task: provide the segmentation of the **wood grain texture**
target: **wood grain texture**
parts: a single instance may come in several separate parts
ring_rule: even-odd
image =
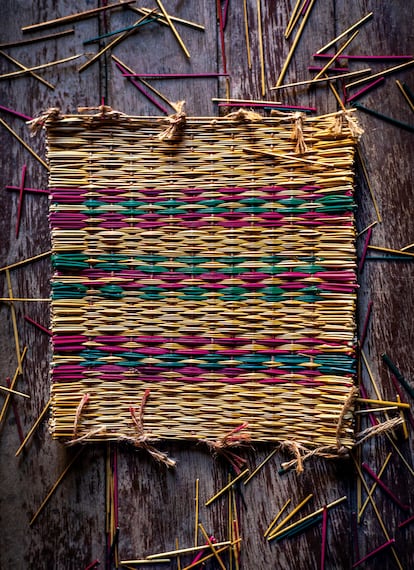
[[[0,427],[1,533],[0,568],[82,569],[97,558],[105,566],[105,447],[87,446],[33,526],[28,522],[75,451],[51,440],[44,421],[19,458],[13,457],[20,443],[12,408]],[[227,482],[228,466],[222,459],[213,459],[205,447],[176,444],[159,445],[179,461],[173,473],[154,463],[145,452],[119,447],[119,551],[122,560],[173,548],[177,537],[181,546],[190,546],[194,540],[194,479],[200,478],[200,521],[218,540],[226,538],[227,504],[225,496],[206,509],[203,502]],[[352,537],[351,513],[356,510],[356,477],[351,461],[310,461],[300,477],[294,471],[280,476],[278,471],[287,454],[276,454],[246,488],[237,493],[243,542],[241,564],[242,569],[312,570],[320,565],[321,529],[319,524],[295,538],[270,544],[262,538],[266,527],[288,497],[295,506],[306,494],[314,492],[313,500],[304,508],[304,515],[345,494],[350,499],[329,513],[326,569],[347,569],[359,558]],[[380,355],[386,351],[410,383],[414,377],[412,318],[414,303],[412,288],[414,268],[412,262],[388,261],[367,261],[360,277],[359,321],[364,319],[369,299],[374,303],[365,351],[383,396],[393,400],[396,392]],[[347,50],[351,53],[391,54],[412,52],[413,5],[401,0],[353,0],[317,0],[286,76],[286,82],[310,78],[306,67],[313,64],[312,53],[373,9],[374,15]],[[74,112],[78,106],[97,106],[103,96],[106,102],[125,113],[156,115],[162,114],[121,76],[108,55],[79,75],[76,69],[86,58],[40,72],[56,88],[52,91],[31,76],[0,82],[0,104],[33,116],[46,108],[58,106],[65,112]],[[365,131],[361,149],[384,221],[373,229],[372,244],[398,248],[414,242],[414,227],[411,214],[414,182],[412,167],[412,134],[359,112],[359,119]],[[168,12],[206,25],[205,33],[177,25],[192,58],[188,61],[169,29],[153,22],[114,48],[114,54],[137,72],[209,72],[222,71],[215,1],[164,1]],[[18,185],[23,164],[28,164],[27,186],[47,187],[47,171],[0,126],[1,160],[0,256],[2,266],[49,249],[47,197],[26,194],[19,238],[14,239],[18,196],[2,189],[6,184]],[[28,353],[17,388],[30,394],[32,399],[15,399],[26,434],[48,399],[49,338],[22,319],[25,314],[44,325],[48,324],[48,307],[35,303],[15,304],[21,345],[28,345]],[[242,3],[230,0],[225,38],[231,97],[261,98],[256,0],[248,0],[249,31],[252,53],[252,71],[247,68]],[[7,52],[27,66],[99,49],[94,45],[84,47],[82,42],[101,33],[130,25],[138,18],[131,10],[122,10],[75,24],[75,35],[22,48],[10,48]],[[261,2],[267,90],[276,81],[292,40],[282,38],[294,1]],[[76,9],[70,0],[2,0],[2,43],[22,38],[21,26],[72,13]],[[210,98],[226,95],[226,80],[210,79],[151,82],[173,102],[185,98],[189,115],[213,115],[219,113]],[[407,70],[388,77],[385,84],[363,97],[363,105],[414,125],[414,117],[394,83],[398,77],[414,91],[413,71]],[[398,530],[397,524],[407,516],[377,490],[374,496],[404,569],[414,567],[413,525]],[[47,259],[12,271],[13,293],[23,297],[48,297],[51,266]],[[336,101],[326,86],[266,92],[269,97],[291,104],[315,105],[320,113],[337,110]],[[13,374],[17,364],[9,305],[0,304],[0,383]],[[414,507],[412,494],[413,478],[395,451],[383,479],[403,501]],[[361,557],[386,541],[370,505],[357,532]],[[375,220],[375,211],[359,167],[357,173],[358,231]],[[378,471],[392,445],[381,436],[364,444],[361,456]],[[23,121],[1,112],[1,117],[37,152],[44,157],[44,135],[31,139]],[[389,550],[363,564],[367,570],[397,568],[393,555]],[[272,450],[265,445],[242,453],[252,468]],[[414,440],[411,430],[409,441],[396,441],[405,459],[413,466]],[[97,7],[95,0],[76,2],[77,11]],[[0,74],[15,70],[14,66],[0,57]],[[370,396],[376,395],[363,366],[363,381]],[[6,280],[0,273],[0,294],[7,296]],[[392,64],[372,63],[373,73]],[[351,71],[366,66],[361,62],[351,62]],[[360,252],[365,238],[359,237],[357,244]]]

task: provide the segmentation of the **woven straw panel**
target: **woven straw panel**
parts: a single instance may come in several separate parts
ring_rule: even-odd
[[[76,115],[46,121],[51,192],[50,215],[53,254],[52,303],[53,356],[52,365],[52,434],[58,438],[133,440],[139,435],[130,407],[139,410],[146,389],[150,391],[143,413],[144,432],[163,439],[214,440],[247,421],[253,441],[295,441],[310,447],[336,446],[339,422],[341,446],[353,446],[352,414],[340,414],[353,388],[355,365],[355,305],[356,297],[353,182],[354,141],[344,117],[333,115],[304,119],[302,127],[307,150],[302,154],[295,153],[295,117],[267,118],[255,122],[208,118],[188,119],[183,131],[169,141],[157,138],[165,126],[154,118]]]

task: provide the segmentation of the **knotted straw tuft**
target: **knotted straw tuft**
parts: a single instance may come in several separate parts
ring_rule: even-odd
[[[162,141],[165,140],[170,140],[177,137],[178,133],[184,128],[186,121],[186,114],[184,110],[185,101],[179,101],[173,105],[177,112],[171,115],[162,120],[167,122],[168,126],[158,135],[158,139]]]

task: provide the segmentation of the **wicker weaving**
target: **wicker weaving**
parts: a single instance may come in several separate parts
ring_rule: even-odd
[[[248,115],[236,114],[228,118],[190,118],[165,135],[165,125],[155,118],[128,117],[105,111],[97,115],[52,116],[46,120],[51,193],[50,214],[53,253],[52,306],[53,355],[52,370],[52,433],[57,438],[93,440],[135,440],[140,430],[162,439],[215,440],[247,421],[252,441],[295,441],[309,448],[325,446],[353,446],[352,415],[348,409],[355,373],[355,308],[356,292],[352,170],[356,124],[342,113],[313,118],[290,116],[249,120]],[[137,422],[133,411],[141,408],[141,423]]]

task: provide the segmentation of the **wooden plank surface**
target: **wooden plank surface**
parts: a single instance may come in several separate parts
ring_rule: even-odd
[[[107,569],[105,538],[105,446],[87,445],[33,525],[28,524],[47,493],[76,451],[51,440],[45,420],[18,459],[14,455],[20,443],[12,406],[0,427],[1,533],[0,568],[82,569],[98,558]],[[288,454],[278,452],[247,486],[237,491],[242,539],[241,569],[312,569],[320,567],[321,524],[292,539],[270,544],[262,537],[268,524],[289,497],[294,505],[311,492],[315,498],[303,509],[304,515],[345,494],[349,499],[329,514],[325,568],[344,569],[386,541],[371,505],[357,528],[359,555],[353,537],[352,513],[357,509],[357,477],[350,459],[334,461],[310,460],[301,476],[292,471],[280,476],[278,470]],[[213,458],[205,446],[184,446],[178,443],[160,447],[179,461],[173,472],[155,463],[145,452],[119,446],[119,551],[122,561],[174,548],[176,537],[183,548],[194,543],[194,480],[200,479],[200,520],[219,541],[227,536],[227,502],[224,498],[205,508],[204,501],[227,482],[229,466],[223,459]],[[380,354],[386,351],[412,386],[414,371],[412,352],[413,262],[368,260],[360,277],[359,322],[363,322],[369,301],[374,304],[364,350],[383,398],[394,399],[396,393]],[[87,57],[39,72],[42,77],[56,86],[53,91],[30,76],[0,82],[0,104],[31,116],[56,105],[66,112],[74,112],[77,106],[98,106],[103,98],[114,108],[130,114],[163,114],[118,72],[108,54],[79,75],[77,69]],[[374,15],[348,49],[348,53],[392,54],[412,52],[413,6],[403,1],[345,0],[317,0],[284,80],[291,82],[311,77],[306,66],[314,64],[311,53],[372,10]],[[360,147],[383,220],[373,228],[371,244],[399,249],[414,242],[414,230],[411,213],[413,174],[411,164],[413,133],[360,112],[358,118],[365,131]],[[215,1],[207,0],[195,2],[173,1],[163,2],[170,13],[205,25],[205,33],[176,24],[192,58],[186,58],[169,28],[151,23],[119,44],[112,53],[137,72],[211,72],[223,70]],[[19,237],[15,238],[18,195],[3,189],[5,185],[19,186],[23,165],[27,164],[26,187],[47,188],[47,170],[1,125],[1,266],[47,251],[50,247],[46,195],[25,195]],[[47,303],[15,303],[20,345],[29,347],[17,388],[31,395],[31,399],[13,398],[25,435],[48,400],[49,337],[23,320],[26,315],[47,327],[48,321]],[[316,105],[319,114],[337,110],[337,102],[327,87],[287,89],[279,92],[268,90],[275,83],[292,41],[282,38],[294,2],[261,0],[267,97],[290,104]],[[230,0],[225,37],[230,96],[260,99],[260,57],[256,0],[247,0],[252,70],[247,65],[242,1]],[[75,35],[4,50],[27,66],[98,50],[95,45],[84,46],[82,42],[103,32],[132,24],[139,16],[127,9],[73,24]],[[72,13],[75,5],[67,0],[38,0],[28,3],[3,0],[1,43],[29,38],[19,30],[22,26]],[[151,81],[172,102],[185,99],[190,115],[215,115],[219,111],[210,98],[226,96],[226,81],[213,79]],[[414,506],[412,495],[413,476],[388,440],[382,436],[368,441],[362,448],[362,458],[377,472],[389,451],[394,452],[383,478],[403,502]],[[414,126],[414,116],[395,84],[395,78],[404,81],[414,90],[412,68],[388,77],[385,83],[360,100],[366,106]],[[409,516],[377,490],[374,497],[404,569],[414,567],[412,524],[398,530],[398,523]],[[47,258],[10,271],[15,297],[48,298],[51,267]],[[0,355],[1,385],[14,374],[17,364],[10,304],[0,303]],[[377,218],[360,166],[357,173],[357,230],[361,230]],[[24,121],[0,110],[0,117],[44,158],[44,134],[31,139]],[[389,548],[363,565],[368,569],[399,567]],[[413,466],[413,437],[411,428],[408,442],[403,440],[399,431],[394,443],[408,464]],[[240,451],[252,468],[272,450],[260,445],[254,450]],[[364,365],[361,377],[370,397],[376,396]],[[9,73],[17,68],[0,56],[0,73]],[[97,1],[76,2],[76,11],[96,7]],[[373,73],[391,66],[393,62],[369,63]],[[2,298],[8,296],[6,277],[0,272]],[[350,71],[366,67],[364,62],[351,61]],[[156,565],[151,568],[177,567],[176,563]],[[356,242],[361,253],[364,240],[363,235]],[[367,256],[380,255],[372,249]],[[364,418],[361,428],[370,425]]]

